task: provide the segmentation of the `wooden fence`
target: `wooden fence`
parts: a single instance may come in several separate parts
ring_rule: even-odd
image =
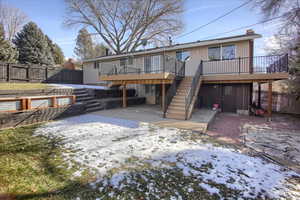
[[[83,80],[83,74],[82,70],[71,70],[62,68],[45,66],[33,65],[12,64],[4,63],[0,63],[0,82],[32,82],[55,83],[59,83],[78,84],[82,84]]]

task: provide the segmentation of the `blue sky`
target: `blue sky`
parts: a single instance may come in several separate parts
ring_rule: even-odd
[[[63,22],[65,14],[65,7],[64,0],[53,0],[49,1],[39,0],[4,0],[4,2],[19,8],[25,12],[29,16],[30,20],[35,22],[54,42],[58,43],[63,50],[66,57],[74,57],[73,49],[75,45],[75,41],[79,27],[75,28],[67,28],[63,26]],[[183,18],[185,24],[185,28],[183,33],[188,32],[201,25],[206,23],[211,20],[240,5],[246,1],[244,0],[187,0],[185,4],[185,12]],[[204,28],[187,36],[177,39],[173,39],[175,43],[180,43],[213,38],[211,36],[237,28],[259,22],[262,18],[258,9],[253,9],[250,4],[237,10],[231,14],[216,22],[207,26]],[[275,32],[279,23],[278,21],[273,21],[266,24],[251,27],[254,31],[263,35],[263,38],[255,40],[255,55],[261,55],[266,54],[264,50],[266,46],[271,44],[270,39]],[[243,30],[217,36],[219,37],[243,34],[247,30]]]

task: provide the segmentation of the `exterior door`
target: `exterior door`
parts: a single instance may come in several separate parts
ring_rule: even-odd
[[[224,85],[223,87],[222,104],[222,111],[225,112],[235,112],[237,111],[236,98],[236,87],[228,85]]]
[[[145,73],[159,73],[160,71],[160,56],[158,55],[156,56],[148,56],[144,57],[144,69]]]

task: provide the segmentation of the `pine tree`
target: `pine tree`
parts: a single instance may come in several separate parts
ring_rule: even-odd
[[[48,44],[46,37],[43,33],[41,29],[34,23],[30,22],[24,26],[22,30],[18,33],[13,41],[13,42],[17,47],[19,50],[19,62],[24,64],[28,63],[46,65],[52,65],[54,64],[54,60],[51,51],[51,49]]]
[[[18,56],[18,52],[16,48],[13,47],[9,41],[5,40],[5,35],[4,28],[2,24],[0,24],[0,61],[3,62],[16,63],[17,61]]]
[[[94,51],[93,42],[91,36],[85,28],[84,28],[79,31],[76,41],[76,46],[74,50],[74,52],[81,60],[90,58],[94,57]]]
[[[65,59],[64,54],[61,48],[56,44],[54,44],[53,55],[55,63],[56,64],[63,64]]]
[[[54,63],[57,64],[63,64],[64,60],[64,55],[60,47],[55,43],[53,43],[53,42],[46,34],[46,40],[47,38],[48,45],[50,48],[51,53],[54,60]]]

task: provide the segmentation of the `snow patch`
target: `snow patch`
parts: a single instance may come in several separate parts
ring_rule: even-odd
[[[244,155],[233,149],[218,147],[199,141],[185,139],[185,135],[193,133],[186,131],[181,131],[177,129],[161,128],[147,124],[134,121],[88,114],[48,123],[37,129],[35,135],[44,135],[50,137],[58,137],[63,139],[64,146],[74,150],[73,152],[65,153],[66,160],[71,160],[79,163],[87,167],[95,169],[99,176],[99,182],[102,181],[102,177],[106,176],[110,170],[120,168],[121,172],[117,170],[107,182],[102,182],[102,186],[111,185],[116,188],[122,189],[125,185],[121,183],[126,177],[126,183],[130,182],[126,171],[122,171],[122,165],[135,167],[143,163],[147,163],[154,168],[162,168],[171,169],[175,167],[180,169],[185,176],[192,176],[203,182],[198,186],[203,188],[212,194],[215,193],[219,194],[219,189],[211,186],[207,183],[213,182],[217,184],[224,184],[228,188],[241,191],[243,197],[252,198],[262,193],[267,197],[272,198],[278,198],[283,195],[292,198],[291,195],[293,186],[287,180],[292,176],[297,174],[290,171],[284,171],[280,166],[268,163],[259,158]],[[158,190],[148,183],[149,192]],[[147,177],[141,177],[144,179],[148,182]],[[113,191],[108,195],[113,196]],[[300,195],[298,191],[296,195]]]

